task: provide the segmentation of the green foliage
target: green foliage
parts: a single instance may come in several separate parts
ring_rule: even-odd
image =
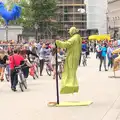
[[[22,12],[21,16],[18,20],[12,21],[10,21],[9,25],[21,25],[21,23],[23,27],[28,29],[29,28],[34,28],[34,25],[37,24],[40,28],[41,29],[49,28],[50,29],[54,31],[56,31],[58,27],[58,23],[56,22],[52,23],[54,22],[50,21],[56,17],[56,11],[57,7],[56,4],[57,4],[56,0],[20,0],[20,2],[15,4],[17,4],[22,7]],[[7,2],[6,7],[9,8],[10,11],[15,3],[13,2],[13,1],[14,0],[7,0]],[[1,24],[2,23],[4,22],[3,19],[0,19]],[[45,27],[40,27],[43,26]]]
[[[19,7],[20,5],[22,9],[22,13],[20,19],[17,20],[18,25],[19,24],[22,24],[24,28],[25,27],[32,27],[33,26],[32,22],[33,24],[32,11],[30,7],[30,4],[26,1],[28,0],[21,0],[20,4],[19,2]]]
[[[38,25],[40,29],[40,30],[42,33],[47,30],[50,31],[55,32],[53,31],[57,31],[58,27],[57,28],[58,24],[57,22],[53,22],[52,20],[54,20],[56,16],[57,5],[57,1],[55,0],[30,0],[30,5],[32,10],[33,22],[33,23]]]
[[[56,0],[30,0],[30,5],[33,12],[34,23],[35,21],[38,25],[40,22],[45,22],[45,21],[50,19],[54,17],[56,14],[55,14],[57,6],[56,8]]]

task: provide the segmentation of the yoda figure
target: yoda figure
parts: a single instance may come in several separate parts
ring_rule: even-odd
[[[81,52],[82,40],[80,35],[78,34],[79,30],[74,27],[71,27],[69,31],[69,33],[71,37],[70,39],[64,42],[59,40],[56,40],[56,45],[61,48],[66,48],[67,50],[67,56],[65,62],[64,69],[62,74],[61,89],[60,93],[63,94],[70,94],[75,93],[79,91],[79,87],[78,82],[76,75],[77,70],[79,63],[80,56]]]

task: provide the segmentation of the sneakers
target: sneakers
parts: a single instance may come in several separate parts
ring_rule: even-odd
[[[16,88],[11,87],[11,90],[15,92],[17,91]]]
[[[0,79],[2,83],[4,80],[4,79]]]
[[[108,71],[106,68],[105,71]],[[101,69],[98,70],[101,71]]]

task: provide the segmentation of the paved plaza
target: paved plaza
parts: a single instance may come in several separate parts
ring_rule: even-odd
[[[10,85],[6,82],[0,83],[0,120],[120,120],[120,78],[115,79],[107,77],[113,75],[112,69],[108,71],[110,72],[105,72],[104,69],[100,73],[98,70],[99,62],[100,61],[95,59],[95,55],[92,54],[91,58],[88,59],[88,66],[86,67],[79,67],[77,74],[79,80],[80,90],[78,94],[68,95],[60,95],[60,101],[85,101],[89,100],[93,101],[93,104],[89,106],[77,107],[49,107],[48,108],[47,103],[51,101],[56,101],[56,91],[55,80],[52,79],[52,77],[47,76],[45,71],[44,76],[39,78],[38,80],[34,80],[31,78],[29,78],[28,83],[28,90],[22,93],[18,87],[18,92],[12,92],[10,89]],[[117,73],[118,77],[119,75],[119,70]]]

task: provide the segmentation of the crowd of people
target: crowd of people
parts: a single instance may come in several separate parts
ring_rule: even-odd
[[[112,41],[95,41],[89,42],[89,45],[87,42],[83,41],[82,47],[82,51],[86,51],[86,58],[88,54],[89,55],[90,52],[92,52],[96,53],[96,59],[99,59],[100,61],[99,67],[99,71],[101,71],[102,66],[104,63],[104,70],[107,71],[111,68],[113,68],[113,63],[114,59],[118,57],[118,54],[113,54],[113,52],[118,46],[119,48],[119,41],[116,40]],[[108,60],[108,65],[107,63]]]
[[[21,44],[18,44],[13,41],[8,41],[10,42],[0,42],[0,80],[3,81],[4,81],[4,77],[5,69],[6,67],[9,72],[9,79],[11,82],[11,89],[14,91],[16,91],[16,86],[18,82],[17,78],[17,74],[14,69],[17,66],[24,64],[25,67],[24,67],[23,71],[25,78],[28,78],[29,74],[29,69],[31,66],[31,58],[38,58],[39,62],[39,66],[40,70],[39,75],[42,76],[43,76],[43,72],[45,61],[49,61],[50,64],[49,65],[52,70],[53,74],[53,79],[55,79],[56,73],[56,68],[55,64],[56,64],[55,60],[56,54],[56,50],[54,42],[50,42],[46,41],[46,42],[41,41],[38,43],[34,42],[36,41],[29,42],[25,42]],[[118,55],[112,54],[113,50],[115,49],[116,43],[103,41],[91,41],[89,42],[85,40],[83,40],[82,43],[82,53],[83,51],[86,55],[86,59],[87,58],[91,51],[92,52],[96,53],[96,58],[100,60],[99,71],[101,71],[102,65],[104,62],[104,70],[107,71],[111,67],[112,69],[113,65],[113,61]],[[66,49],[64,49],[58,48],[57,50],[58,60],[60,60],[64,58],[66,53]],[[106,59],[108,59],[108,66],[106,63]],[[81,62],[81,59],[80,60]]]
[[[55,70],[55,58],[56,52],[55,45],[49,42],[44,42],[40,41],[39,43],[34,42],[36,41],[28,42],[26,44],[26,42],[21,45],[13,43],[15,42],[13,41],[8,42],[10,43],[6,42],[1,42],[0,45],[0,80],[3,81],[4,79],[4,75],[5,67],[7,67],[9,72],[9,78],[11,82],[11,89],[14,91],[16,91],[16,86],[18,82],[17,78],[17,74],[14,69],[16,67],[22,64],[25,64],[24,67],[23,71],[25,79],[26,78],[28,78],[29,74],[29,69],[31,66],[31,59],[34,58],[38,58],[39,62],[40,73],[39,73],[41,77],[43,74],[43,72],[45,61],[49,61],[50,64],[49,65],[51,68],[53,72],[53,78],[54,80],[56,75]],[[60,60],[65,54],[65,50],[60,48],[58,48],[57,51],[58,56],[58,60]]]

